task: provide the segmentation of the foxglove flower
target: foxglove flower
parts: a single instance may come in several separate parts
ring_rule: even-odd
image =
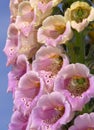
[[[76,118],[74,121],[74,125],[69,128],[68,130],[77,130],[75,129],[80,130],[94,130],[94,113],[93,112],[89,114],[87,113],[82,114],[84,115],[80,115],[77,117]]]
[[[33,29],[33,26],[32,26],[30,34],[29,34],[27,38],[22,32],[19,33],[18,38],[18,42],[19,46],[18,55],[23,54],[24,54],[29,58],[27,59],[31,59],[39,48],[40,48],[40,45],[37,41],[37,31],[34,27]]]
[[[31,5],[34,7],[36,16],[36,21],[35,26],[37,26],[41,25],[43,20],[50,15],[51,15],[52,11],[53,11],[53,7],[57,5],[62,1],[60,0],[49,0],[51,1],[47,0],[30,0]]]
[[[35,106],[38,99],[43,93],[43,87],[44,85],[42,81],[35,72],[29,71],[21,77],[19,82],[18,87],[15,92],[14,104],[15,104],[16,109],[20,111],[25,115],[29,115],[33,108]]]
[[[43,20],[49,16],[50,14],[51,16],[52,10],[52,4],[48,3],[50,4],[44,5],[41,3],[40,3],[35,7],[35,11],[36,17],[35,18],[35,22],[34,26],[37,28],[39,28],[41,25]]]
[[[38,42],[48,45],[52,46],[56,46],[56,45],[65,43],[72,38],[73,34],[70,26],[70,22],[66,22],[65,18],[63,16],[59,15],[53,15],[55,16],[50,16],[45,19],[42,24],[42,28],[41,26],[38,31],[38,37],[37,35],[38,39]]]
[[[77,1],[73,3],[70,7],[70,8],[67,9],[65,13],[65,17],[69,22],[70,20],[72,28],[78,31],[79,32],[83,31],[85,28],[89,23],[89,22],[94,20],[94,8],[87,3],[85,2],[84,2]]]
[[[57,92],[53,92],[50,94],[46,94],[40,97],[40,99],[38,101],[37,105],[32,111],[31,115],[29,119],[29,126],[27,130],[47,130],[45,129],[52,130],[57,130],[57,127],[62,126],[60,125],[65,124],[72,118],[73,114],[71,110],[71,107],[69,103],[61,93]]]
[[[10,25],[8,29],[7,35],[8,35],[6,42],[6,44],[4,50],[3,50],[7,56],[7,66],[14,64],[15,64],[17,57],[19,48],[18,41],[18,31],[14,23],[10,24]]]
[[[75,64],[70,64],[65,67],[61,70],[56,79],[55,84],[55,91],[59,91],[63,93],[67,98],[71,104],[72,106],[73,111],[80,110],[81,110],[86,103],[90,100],[90,98],[94,96],[94,87],[93,83],[94,79],[94,76],[91,75],[88,68],[83,64],[77,63]]]
[[[20,3],[18,9],[18,13],[15,24],[20,31],[27,37],[30,33],[32,29],[32,25],[34,21],[35,14],[34,13],[34,9],[31,5],[29,1],[24,1]]]
[[[34,9],[31,5],[29,1],[24,1],[19,4],[18,13],[16,20],[15,25],[19,31],[18,36],[18,42],[19,48],[18,53],[21,54],[25,54],[28,58],[32,58],[32,57],[36,52],[39,49],[40,45],[37,41],[37,29],[35,29],[34,25],[35,19],[36,15],[35,17]]]
[[[46,47],[44,46],[42,47],[37,51],[35,59],[32,63],[32,69],[40,74],[42,78],[43,78],[45,83],[48,88],[49,92],[53,90],[53,88],[54,80],[56,76],[60,70],[62,68],[68,64],[69,64],[69,61],[66,55],[62,53],[61,49],[59,48],[48,46]]]
[[[15,90],[18,86],[18,83],[22,75],[23,75],[30,70],[31,70],[31,65],[28,60],[26,56],[24,55],[19,55],[15,64],[14,66],[13,64],[12,71],[11,70],[8,74],[8,87],[7,91],[9,92],[13,92],[13,96],[15,92]]]
[[[60,69],[68,64],[69,64],[69,62],[68,58],[61,49],[63,48],[52,47],[50,46],[42,46],[37,52],[35,58],[35,59],[32,64],[32,69],[35,71],[39,71],[44,70],[50,72],[54,73],[52,74],[55,75],[56,75]]]
[[[11,122],[10,122],[8,130],[25,130],[27,126],[28,120],[28,116],[25,116],[20,112],[16,110],[13,112],[13,114],[11,118]]]
[[[17,25],[13,23],[11,24],[10,25],[8,29],[8,37],[6,41],[6,45],[5,46],[4,51],[7,56],[7,66],[12,65],[14,65],[16,63],[17,57],[18,56],[22,54],[25,54],[26,55],[28,59],[32,58],[33,56],[40,47],[40,45],[37,41],[37,30],[32,27],[34,26],[32,26],[30,34],[27,35],[29,36],[25,36],[25,32],[24,34],[21,32],[19,32],[16,26]]]
[[[11,23],[15,23],[16,18],[18,11],[18,7],[19,3],[23,1],[24,0],[10,0],[10,4],[9,4],[11,16],[10,19]]]
[[[56,6],[57,5],[62,1],[60,0],[30,0],[31,4],[34,6],[35,6],[39,3],[44,4],[42,5],[46,5],[50,3],[51,3],[52,7]]]

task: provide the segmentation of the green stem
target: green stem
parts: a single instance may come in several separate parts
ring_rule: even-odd
[[[84,65],[85,61],[85,48],[84,37],[84,35],[85,37],[84,32],[81,32],[79,33],[75,31],[74,34],[74,39],[73,39],[69,42],[67,43],[68,53],[68,54],[70,58],[71,63],[78,63],[76,62],[83,63]]]

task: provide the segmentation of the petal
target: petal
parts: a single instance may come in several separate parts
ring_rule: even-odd
[[[48,10],[52,8],[52,1],[49,2],[45,4],[46,3],[42,3],[41,0],[38,4],[39,11],[40,9],[43,14],[47,12]]]
[[[74,64],[70,64],[68,65],[63,69],[61,70],[60,75],[61,75],[65,78],[63,79],[68,78],[69,78],[73,76],[74,75],[80,75],[84,77],[89,77],[90,76],[89,71],[89,69],[83,64],[78,63]]]
[[[23,75],[23,78],[22,76],[19,82],[19,88],[23,88],[26,89],[31,88],[40,87],[40,80],[35,72],[30,72],[32,71],[27,72],[27,73]]]
[[[76,130],[74,129],[81,130],[91,128],[93,128],[94,126],[94,113],[93,112],[89,114],[87,113],[85,113],[82,115],[77,116],[75,120],[74,121],[74,125],[69,128],[69,130]]]
[[[84,115],[81,115],[75,119],[75,122],[74,122],[77,128],[81,128],[81,129],[85,127],[91,127],[90,123],[91,125],[90,121],[91,122],[89,114],[85,113]]]
[[[18,50],[19,54],[25,54],[28,58],[32,58],[33,56],[40,47],[40,45],[37,41],[37,31],[35,28],[34,29],[32,25],[31,31],[28,37],[24,36],[22,32],[21,31],[18,37],[19,41],[18,39],[19,47],[19,52]]]
[[[18,33],[18,31],[14,23],[11,23],[8,28],[8,33],[7,31],[8,38],[17,39]]]
[[[18,43],[17,39],[8,39],[6,40],[6,44],[4,50],[4,51],[7,56],[7,66],[8,66],[15,63],[17,57],[18,49]]]
[[[93,21],[94,19],[94,7],[91,6],[91,9],[89,17],[88,18],[87,17],[88,21]]]
[[[79,32],[83,31],[85,28],[85,26],[86,28],[89,23],[87,19],[85,19],[80,23],[76,23],[78,22],[72,21],[71,24],[72,28],[78,31]]]
[[[11,91],[14,93],[16,88],[18,87],[18,83],[21,76],[31,69],[31,67],[28,61],[27,60],[26,56],[24,55],[19,55],[15,64],[15,66],[13,66],[13,68],[11,72],[9,72],[8,77],[8,89],[7,90],[8,92]]]
[[[12,116],[11,119],[11,121],[9,125],[9,129],[7,130],[25,130],[28,122],[28,117],[24,116],[23,114],[18,111],[15,111]]]
[[[19,6],[18,11],[18,15],[22,16],[23,15],[28,14],[28,11],[29,13],[32,9],[31,5],[29,1],[24,1],[20,3]]]

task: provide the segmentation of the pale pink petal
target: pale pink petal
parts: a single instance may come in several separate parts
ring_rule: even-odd
[[[12,64],[16,64],[15,63],[17,57],[18,51],[18,40],[16,39],[8,39],[7,38],[6,43],[4,50],[3,50],[7,56],[7,64],[6,65],[8,66]]]
[[[16,62],[14,67],[13,65],[12,71],[10,73],[9,71],[8,78],[8,87],[7,91],[10,92],[11,90],[14,94],[16,88],[18,87],[18,83],[21,76],[31,69],[31,66],[28,61],[25,55],[22,55],[18,56],[18,57]]]
[[[18,111],[14,111],[14,112],[11,118],[11,122],[10,122],[8,130],[25,130],[28,122],[28,117],[23,115],[23,114]]]
[[[86,130],[90,129],[94,129],[94,113],[93,112],[89,114],[87,113],[85,113],[82,115],[77,116],[75,120],[74,121],[74,125],[73,125],[68,129],[71,130],[81,130],[88,129]]]

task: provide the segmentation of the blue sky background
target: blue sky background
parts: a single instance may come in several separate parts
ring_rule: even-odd
[[[7,59],[4,53],[3,52],[3,48],[4,48],[7,36],[7,29],[9,25],[10,12],[9,7],[9,0],[0,0],[0,130],[8,130],[8,124],[9,124],[12,112],[12,96],[11,94],[6,92],[8,83],[8,79],[7,75],[9,71],[10,68],[8,67],[7,69],[6,65],[6,61]]]

